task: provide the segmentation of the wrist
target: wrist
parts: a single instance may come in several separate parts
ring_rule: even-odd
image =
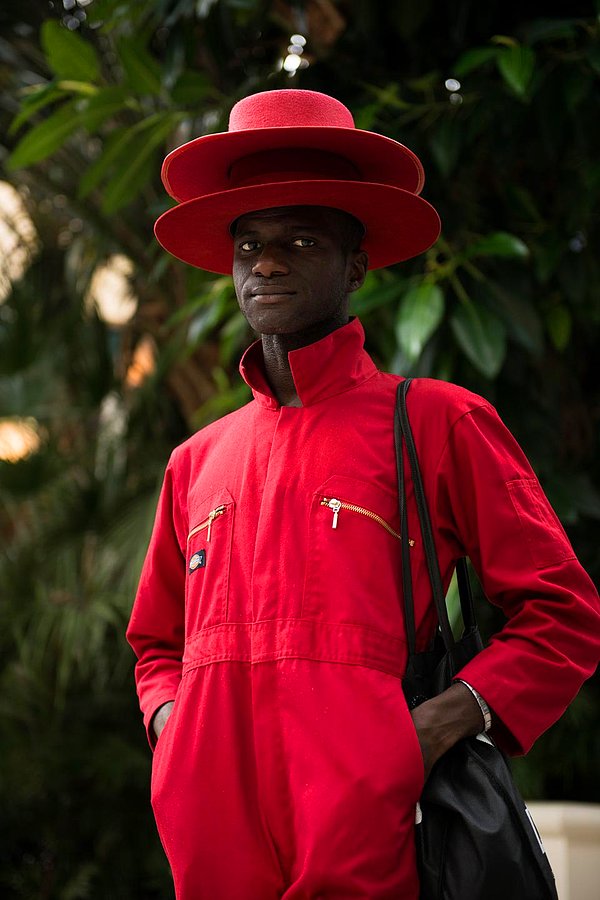
[[[449,688],[412,710],[411,715],[418,735],[426,765],[426,773],[437,759],[463,738],[475,735],[482,731],[482,716],[481,711],[474,697],[464,684],[455,681]]]
[[[435,705],[431,710],[437,721],[441,743],[445,752],[460,739],[478,734],[482,729],[482,713],[474,697],[465,684],[455,681],[443,692],[432,699],[431,703]]]
[[[490,709],[487,703],[480,693],[467,682],[462,679],[455,679],[455,682],[463,685],[469,690],[479,707],[481,713],[483,724],[483,733],[486,733],[490,731],[492,724],[492,718]]]
[[[151,727],[156,740],[158,739],[172,711],[174,701],[168,701],[161,705],[154,714],[151,721]]]

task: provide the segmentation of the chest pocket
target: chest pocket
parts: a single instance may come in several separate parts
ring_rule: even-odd
[[[401,614],[400,573],[401,560],[398,503],[396,496],[368,482],[344,476],[331,476],[314,494],[311,502],[303,611],[303,615],[371,627],[389,634],[403,634],[403,622]]]
[[[230,568],[235,505],[234,501],[227,489],[223,489],[193,505],[190,517],[190,529],[187,539],[186,562],[186,632],[188,637],[202,628],[228,621],[228,609]]]

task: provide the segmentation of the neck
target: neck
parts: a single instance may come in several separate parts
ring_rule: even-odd
[[[297,393],[288,359],[288,353],[313,343],[325,337],[348,322],[348,315],[340,315],[338,319],[316,324],[302,331],[289,334],[265,334],[261,335],[265,369],[267,377],[276,398],[281,405],[298,407],[302,405]]]

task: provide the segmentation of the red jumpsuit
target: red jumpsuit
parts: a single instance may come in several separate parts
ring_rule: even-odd
[[[127,636],[138,657],[137,686],[147,728],[158,706],[174,698],[175,706],[154,751],[151,799],[180,900],[292,900],[324,898],[376,900],[417,900],[418,889],[413,842],[414,809],[424,781],[422,755],[400,685],[406,656],[401,597],[399,527],[392,421],[398,377],[379,372],[363,348],[363,327],[355,320],[320,341],[290,353],[290,364],[302,408],[280,407],[265,380],[260,342],[247,350],[241,369],[255,396],[251,403],[200,431],[172,453]],[[449,583],[456,558],[467,552],[481,576],[486,593],[509,617],[506,626],[460,674],[484,696],[494,713],[498,737],[510,752],[525,752],[540,733],[558,718],[599,659],[600,602],[519,447],[485,400],[455,386],[425,378],[414,383],[408,397],[409,413],[420,455],[444,582]],[[409,524],[419,639],[424,647],[433,629],[428,586],[416,513],[409,494]]]

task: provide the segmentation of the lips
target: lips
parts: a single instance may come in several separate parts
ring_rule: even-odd
[[[271,285],[255,289],[251,291],[251,297],[264,296],[273,296],[292,295],[296,293],[295,291]]]
[[[251,298],[254,302],[265,305],[270,304],[276,304],[282,301],[286,301],[289,297],[293,296],[297,292],[284,288],[272,285],[254,289],[250,293]]]

